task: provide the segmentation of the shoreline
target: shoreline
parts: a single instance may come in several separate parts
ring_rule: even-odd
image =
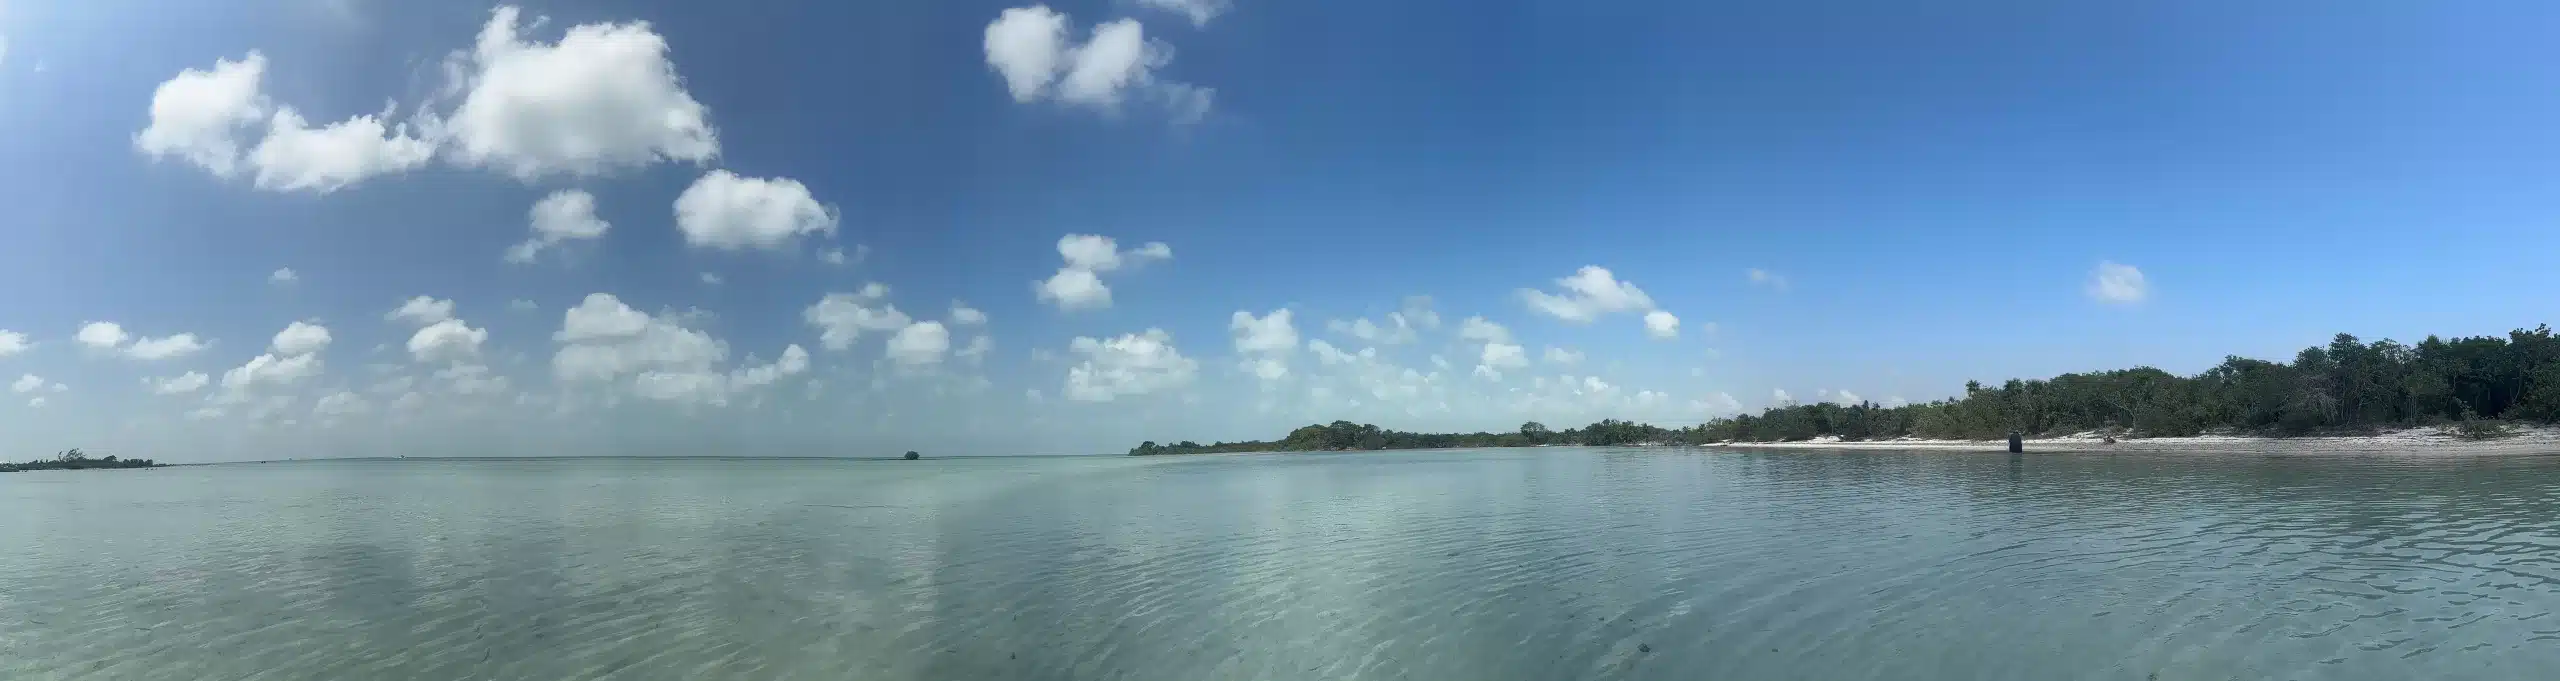
[[[2024,453],[2142,453],[2220,455],[2377,455],[2400,456],[2481,456],[2560,455],[2560,427],[2519,427],[2510,435],[2494,439],[2468,440],[2445,434],[2432,427],[2418,427],[2370,435],[2279,437],[2220,435],[2126,439],[2110,444],[2094,433],[2024,440]],[[1789,450],[1861,450],[1884,451],[2008,453],[2006,440],[1935,440],[1907,438],[1893,440],[1844,442],[1834,438],[1819,438],[1810,441],[1761,443],[1732,442],[1702,445],[1707,448]]]

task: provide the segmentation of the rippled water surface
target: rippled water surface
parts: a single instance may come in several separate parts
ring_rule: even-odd
[[[1548,449],[1343,455],[890,461],[547,460],[323,462],[0,475],[0,679],[1540,679],[2552,679],[2560,662],[2560,458],[2396,459],[1843,453]]]

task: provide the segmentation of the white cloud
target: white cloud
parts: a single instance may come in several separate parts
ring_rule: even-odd
[[[311,354],[326,348],[332,342],[332,336],[326,327],[296,320],[279,332],[272,339],[272,348],[277,354],[298,356]]]
[[[1785,291],[1789,286],[1789,280],[1783,276],[1770,271],[1759,268],[1747,268],[1746,276],[1751,285],[1755,287],[1765,286],[1774,290]]]
[[[425,165],[434,156],[436,142],[411,134],[405,125],[387,128],[378,116],[358,116],[314,129],[291,107],[280,107],[272,116],[266,136],[246,157],[256,172],[254,183],[258,188],[279,191],[310,191],[324,194],[351,186],[371,177],[405,171]]]
[[[1156,72],[1174,59],[1171,46],[1147,39],[1142,25],[1134,19],[1120,19],[1095,26],[1084,44],[1071,43],[1069,18],[1042,5],[1006,9],[984,29],[983,46],[987,63],[1001,77],[1014,101],[1027,103],[1047,99],[1114,113],[1131,93],[1142,93],[1166,106],[1174,120],[1185,124],[1204,118],[1214,99],[1214,90],[1157,78]]]
[[[175,377],[155,380],[145,379],[153,393],[161,395],[173,395],[193,393],[207,386],[209,382],[209,376],[200,372],[191,371]]]
[[[732,390],[743,390],[771,384],[782,378],[806,373],[810,365],[810,355],[796,343],[787,347],[776,361],[769,364],[747,367],[732,371],[727,379]]]
[[[1500,325],[1489,321],[1480,316],[1475,316],[1462,321],[1458,336],[1463,340],[1487,343],[1507,343],[1511,338],[1508,330]]]
[[[90,322],[83,325],[74,337],[77,341],[93,349],[110,350],[117,348],[131,337],[118,324],[111,322]]]
[[[1124,335],[1107,340],[1079,336],[1071,342],[1070,350],[1085,357],[1080,364],[1069,369],[1063,388],[1069,400],[1106,403],[1121,397],[1148,395],[1188,385],[1196,375],[1197,362],[1181,356],[1172,343],[1170,335],[1160,329],[1151,328],[1141,333]]]
[[[261,354],[243,365],[226,372],[220,382],[224,388],[237,392],[261,385],[290,385],[320,373],[322,366],[316,355],[288,353],[283,357],[273,354]]]
[[[729,378],[714,368],[727,354],[727,346],[704,332],[684,327],[675,316],[654,317],[633,309],[609,293],[592,293],[578,306],[564,313],[562,329],[553,336],[562,346],[553,357],[553,373],[560,382],[624,383],[634,395],[647,399],[717,405],[726,403]]]
[[[218,59],[211,70],[187,69],[155,88],[150,107],[151,122],[133,138],[138,151],[155,159],[175,158],[201,167],[221,178],[235,174],[240,160],[240,133],[265,116],[268,106],[260,85],[266,61],[261,53],[253,51],[240,61]]]
[[[532,312],[539,310],[539,305],[533,301],[526,299],[514,299],[509,302],[507,306],[509,310],[519,312]]]
[[[277,269],[270,274],[269,283],[280,285],[289,285],[298,282],[299,278],[297,273],[291,267]]]
[[[1235,349],[1238,353],[1276,355],[1285,354],[1295,349],[1299,341],[1299,336],[1292,323],[1292,311],[1278,308],[1258,318],[1247,311],[1238,310],[1232,314],[1230,327]]]
[[[343,417],[361,414],[370,410],[370,403],[361,396],[351,392],[341,391],[323,397],[316,402],[313,411],[314,415],[322,418]]]
[[[1037,285],[1035,289],[1037,299],[1043,302],[1053,302],[1062,310],[1091,309],[1109,307],[1111,303],[1110,291],[1093,271],[1069,267],[1061,269],[1049,279]]]
[[[437,371],[433,377],[443,383],[447,391],[457,395],[497,395],[506,392],[510,386],[510,381],[506,377],[493,375],[485,365],[457,363]]]
[[[446,64],[463,99],[448,122],[456,157],[462,163],[496,169],[525,180],[553,174],[591,175],[663,161],[704,162],[716,157],[720,148],[706,109],[685,90],[668,55],[668,44],[647,22],[585,24],[569,27],[558,43],[547,44],[520,39],[517,7],[497,7],[468,54],[458,54]]]
[[[1785,406],[1793,406],[1796,402],[1792,395],[1783,389],[1773,389],[1772,406],[1784,407]]]
[[[1013,98],[1018,102],[1031,102],[1040,98],[1058,72],[1067,46],[1068,19],[1042,4],[1028,7],[1005,9],[984,31],[983,47],[987,62],[1004,80]]]
[[[1583,353],[1559,347],[1551,346],[1546,349],[1544,356],[1545,360],[1551,363],[1567,365],[1579,364],[1585,357]]]
[[[719,285],[724,282],[723,278],[718,274],[706,271],[699,273],[698,278],[704,285]]]
[[[1121,251],[1112,238],[1096,235],[1070,234],[1060,239],[1057,248],[1065,264],[1056,274],[1034,286],[1036,297],[1039,301],[1054,303],[1062,310],[1092,309],[1109,307],[1112,301],[1110,290],[1100,279],[1098,273],[1118,270],[1127,265],[1172,258],[1170,246],[1161,242],[1149,242],[1134,250]]]
[[[1417,339],[1418,334],[1403,312],[1386,314],[1387,323],[1382,325],[1363,317],[1346,322],[1342,320],[1332,320],[1327,323],[1327,331],[1358,339],[1364,342],[1391,345],[1407,343]]]
[[[153,338],[140,338],[125,350],[126,354],[133,358],[143,360],[158,360],[182,357],[196,353],[206,347],[191,333],[181,333],[170,336]]]
[[[24,352],[33,346],[24,333],[4,330],[0,330],[0,357],[6,357]]]
[[[43,378],[31,374],[23,374],[11,384],[11,391],[22,394],[37,391],[46,384]]]
[[[1836,398],[1836,402],[1843,405],[1856,405],[1861,403],[1865,400],[1855,393],[1844,389],[1838,392]]]
[[[478,357],[483,343],[489,334],[485,329],[470,328],[461,319],[444,319],[420,329],[407,341],[407,348],[415,360],[422,363],[446,361],[459,361]]]
[[[972,338],[967,346],[954,354],[958,357],[973,362],[981,360],[986,354],[992,350],[992,338],[983,334]]]
[[[950,340],[947,328],[939,322],[929,321],[919,321],[902,328],[886,342],[885,357],[901,365],[916,366],[939,364],[949,349]]]
[[[1679,321],[1676,316],[1666,311],[1654,310],[1646,314],[1643,318],[1649,334],[1658,339],[1667,339],[1676,338],[1678,334]]]
[[[1901,407],[1909,405],[1909,401],[1902,397],[1898,396],[1890,396],[1885,402],[1886,407]]]
[[[2143,273],[2135,267],[2103,260],[2093,271],[2086,290],[2089,296],[2103,303],[2118,304],[2138,303],[2148,297],[2148,283]]]
[[[384,320],[410,323],[417,325],[430,325],[453,318],[454,302],[446,299],[437,299],[424,295],[414,297],[406,301],[399,307],[385,315]]]
[[[788,178],[745,178],[725,170],[714,170],[699,178],[676,199],[674,206],[677,225],[688,245],[728,250],[778,249],[793,245],[801,235],[834,233],[839,219],[833,208],[817,202],[804,184]]]
[[[46,397],[38,396],[29,399],[27,403],[28,407],[37,409],[44,408],[50,402]]]
[[[1531,289],[1522,289],[1519,293],[1532,309],[1569,322],[1588,323],[1607,313],[1652,310],[1654,302],[1632,283],[1618,281],[1609,270],[1596,266],[1584,266],[1573,275],[1555,281],[1565,290],[1559,295]]]
[[[532,235],[525,241],[510,248],[505,255],[506,262],[527,263],[534,261],[542,250],[568,240],[589,240],[601,238],[610,228],[610,224],[596,215],[596,202],[593,195],[583,190],[569,189],[554,192],[536,202],[528,212]]]
[[[949,316],[954,325],[982,325],[987,322],[987,318],[983,312],[969,306],[963,302],[954,300]]]
[[[1503,343],[1487,343],[1483,349],[1479,361],[1484,365],[1500,369],[1520,368],[1528,366],[1528,360],[1524,348],[1519,345]]]
[[[804,322],[821,330],[821,346],[828,350],[841,351],[851,347],[864,332],[901,330],[910,324],[910,318],[885,301],[888,289],[884,286],[873,282],[857,293],[829,293],[803,312]]]
[[[1307,343],[1307,347],[1310,353],[1316,355],[1323,364],[1330,366],[1354,363],[1358,360],[1357,356],[1343,351],[1337,347],[1321,339],[1310,339]]]
[[[1225,0],[1138,0],[1140,5],[1157,9],[1175,12],[1185,15],[1194,23],[1195,27],[1204,26],[1217,16],[1230,8],[1230,4]]]

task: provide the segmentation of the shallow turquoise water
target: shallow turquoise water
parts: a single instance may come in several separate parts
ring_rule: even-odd
[[[0,475],[0,679],[1824,679],[2540,679],[2560,664],[2560,458],[2400,459],[1842,453],[1544,449],[1335,455],[890,461],[541,460],[320,462]]]

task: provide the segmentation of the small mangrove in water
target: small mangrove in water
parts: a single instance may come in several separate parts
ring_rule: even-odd
[[[149,459],[124,459],[111,455],[100,458],[91,458],[80,449],[75,448],[58,453],[54,458],[14,464],[0,462],[0,472],[64,469],[69,470],[86,469],[141,468],[162,466]]]

